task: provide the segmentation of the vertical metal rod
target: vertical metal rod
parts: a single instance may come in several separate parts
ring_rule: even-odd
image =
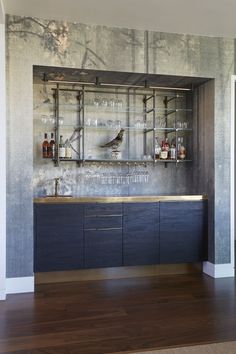
[[[82,156],[81,156],[84,161],[85,158],[85,138],[84,125],[85,127],[84,120],[84,84],[82,87],[82,128],[83,126],[82,133]]]
[[[194,85],[192,85],[192,89],[187,96],[188,98],[190,95],[190,101],[191,107],[188,107],[187,102],[186,105],[187,110],[189,108],[191,109],[190,113],[188,110],[187,112],[188,120],[187,118],[188,123],[188,127],[191,128],[192,128],[192,132],[190,135],[190,139],[187,139],[191,141],[191,154],[189,157],[189,158],[187,157],[188,155],[188,151],[186,151],[186,157],[188,159],[193,160],[194,156],[193,157],[194,151],[194,142],[193,135],[194,137],[193,130],[193,123],[194,105]],[[196,156],[196,160],[198,157],[199,156]],[[191,125],[190,127],[190,123],[191,121]],[[196,134],[195,135],[196,137]]]
[[[80,129],[81,127],[81,92],[79,89],[77,98],[78,100],[78,115],[77,120],[78,118],[78,125]],[[81,156],[81,132],[79,129],[79,133],[80,135],[78,144],[79,160]]]
[[[145,51],[145,69],[146,73],[149,73],[149,32],[147,31],[145,31],[144,34]]]
[[[155,166],[155,145],[156,137],[155,128],[155,124],[156,108],[156,93],[154,89],[153,91],[153,157],[154,163],[153,163]]]
[[[55,142],[56,146],[55,157],[55,166],[59,166],[60,161],[59,152],[59,139],[60,135],[59,126],[59,84],[57,84],[56,87],[56,89],[54,93],[55,97],[54,99],[55,101],[55,119],[56,117],[55,126]]]
[[[163,100],[165,110],[164,114],[165,120],[165,128],[167,128],[168,122],[168,110],[167,112],[168,104],[168,96],[165,96],[164,101]],[[167,137],[167,132],[166,129],[164,134],[165,140]],[[165,161],[165,168],[167,168],[167,164]]]
[[[147,95],[145,94],[143,98],[143,108],[144,116],[143,114],[144,118],[144,124],[147,120]],[[143,134],[143,139],[144,151],[144,155],[147,155],[147,133],[145,134]]]
[[[128,87],[127,92],[127,125],[128,129],[127,136],[128,154],[128,161],[130,158],[130,133],[129,129],[130,125],[130,90]]]
[[[175,160],[177,165],[178,155],[177,147],[178,148],[177,144],[178,136],[178,135],[176,127],[177,129],[177,103],[178,95],[179,94],[175,93],[175,139],[176,149],[176,153]]]

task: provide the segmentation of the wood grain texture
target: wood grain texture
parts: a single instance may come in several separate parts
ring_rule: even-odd
[[[84,229],[95,229],[114,228],[122,228],[122,216],[119,216],[108,215],[104,216],[97,216],[85,217],[84,222]]]
[[[124,266],[131,265],[159,264],[159,203],[128,203],[123,205],[123,262]]]
[[[136,277],[168,275],[181,274],[185,274],[202,273],[202,263],[186,263],[184,264],[171,264],[135,266],[108,267],[104,268],[88,269],[82,269],[78,270],[49,272],[35,273],[35,284],[42,284],[51,283],[79,281],[97,280],[114,279],[131,278]]]
[[[205,230],[204,213],[205,209],[203,200],[198,202],[160,202],[160,263],[174,263],[197,262],[203,261],[205,256],[204,247]]]
[[[94,203],[89,203],[85,204],[85,216],[95,216],[114,215],[121,215],[122,213],[122,203],[100,203],[92,202]]]
[[[35,294],[8,295],[6,302],[0,302],[0,353],[42,354],[94,354],[124,352],[135,350],[143,351],[152,348],[165,348],[171,346],[181,346],[220,341],[236,340],[236,303],[235,296],[236,286],[234,278],[215,279],[202,275],[174,275],[166,276],[96,281],[73,283],[39,285]]]
[[[84,268],[95,268],[129,266],[148,265],[155,264],[194,263],[206,260],[206,225],[205,221],[207,200],[200,201],[183,201],[150,203],[131,203],[103,204],[99,203],[87,204],[41,204],[35,205],[35,272],[74,270]]]
[[[84,264],[83,227],[83,206],[78,204],[72,204],[68,205],[38,205],[35,209],[36,218],[35,221],[35,259],[34,268],[36,272],[78,269],[83,268]]]
[[[85,230],[84,233],[85,247],[84,251],[85,263],[85,268],[94,268],[111,267],[122,266],[122,229],[115,229],[111,230]]]

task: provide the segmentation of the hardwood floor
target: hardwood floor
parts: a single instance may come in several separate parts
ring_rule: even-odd
[[[153,348],[161,348],[201,343],[236,340],[236,313],[235,282],[234,278],[219,279],[215,280],[209,277],[199,274],[192,275],[178,275],[124,279],[91,281],[40,285],[36,294],[9,295],[6,302],[0,302],[0,353],[49,354],[93,354],[123,352]]]

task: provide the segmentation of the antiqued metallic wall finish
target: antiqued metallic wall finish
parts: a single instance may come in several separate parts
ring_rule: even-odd
[[[229,221],[229,197],[230,149],[225,142],[230,141],[230,77],[234,72],[234,40],[151,32],[146,37],[144,31],[103,27],[30,18],[7,16],[7,51],[8,113],[7,131],[8,135],[7,216],[7,277],[30,276],[33,272],[33,198],[53,192],[53,177],[62,177],[62,192],[71,193],[78,195],[110,195],[127,196],[132,195],[189,194],[201,194],[206,191],[200,190],[200,186],[193,186],[193,167],[177,166],[165,166],[148,167],[150,184],[141,184],[106,186],[87,184],[85,176],[86,168],[77,168],[76,164],[54,168],[48,160],[39,162],[38,147],[34,145],[35,138],[40,139],[33,117],[33,78],[32,71],[34,65],[60,66],[64,67],[136,72],[146,72],[147,67],[150,73],[182,75],[215,78],[214,127],[215,165],[215,174],[214,181],[215,189],[214,222],[215,240],[213,240],[210,261],[217,263],[229,263],[230,246]],[[86,169],[90,172],[98,168],[103,172],[104,166],[91,166]],[[43,96],[39,89],[35,94]]]

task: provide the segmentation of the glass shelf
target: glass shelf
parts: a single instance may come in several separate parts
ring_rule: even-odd
[[[172,160],[168,159],[160,159],[156,160],[152,159],[96,159],[92,158],[92,159],[87,158],[81,159],[73,159],[60,158],[59,161],[62,162],[82,162],[80,163],[86,162],[90,162],[97,163],[95,162],[114,163],[143,163],[141,164],[150,163],[179,163],[192,162],[192,160],[188,159],[182,159],[184,160],[176,159]],[[55,161],[55,159],[52,160]]]
[[[159,132],[171,133],[174,132],[192,132],[192,128],[154,128],[154,131]]]
[[[34,105],[34,109],[37,109],[41,107],[55,107],[53,103],[49,102],[36,102]],[[78,105],[74,103],[59,103],[60,108],[61,107],[65,106],[66,107],[83,108],[83,106],[78,104]]]
[[[111,107],[107,107],[97,106],[99,107],[94,106],[90,105],[92,106],[84,106],[85,110],[89,111],[95,111],[97,112],[102,111],[102,113],[135,113],[143,115],[155,112],[160,112],[168,115],[177,112],[192,112],[192,109],[179,108],[173,109],[167,108],[163,108],[159,107],[145,110],[136,108],[131,106],[130,107],[116,108]]]
[[[188,162],[192,162],[192,160],[188,159],[181,159],[183,160],[179,159],[176,159],[172,160],[168,159],[164,160],[166,159],[159,159],[154,161],[156,162],[154,163],[181,163]]]
[[[136,127],[118,126],[111,127],[105,126],[78,126],[71,124],[63,124],[58,127],[60,128],[70,128],[74,130],[97,130],[110,131],[114,131],[116,132],[122,129],[131,131],[144,132],[154,131],[154,128],[140,128]],[[50,125],[50,123],[47,124]]]
[[[60,158],[59,161],[62,162],[92,162],[97,163],[95,162],[113,163],[154,163],[154,159],[98,159],[90,158],[92,159],[87,158],[81,159],[72,159]],[[53,159],[54,161],[56,160],[54,159]]]
[[[84,108],[86,110],[91,110],[93,107],[93,111],[101,111],[104,113],[112,113],[110,112],[117,113],[130,113],[147,114],[153,112],[153,111],[158,112],[163,112],[169,114],[171,114],[177,112],[192,112],[192,109],[184,108],[178,108],[174,109],[158,107],[150,109],[145,110],[141,109],[137,109],[135,106],[125,107],[119,107],[121,108],[114,107],[98,106],[98,107],[94,105],[79,105],[71,103],[59,103],[59,107],[71,107],[76,109],[80,109]],[[43,107],[50,107],[54,108],[54,104],[50,102],[36,102],[34,105],[33,110],[36,110]]]
[[[81,129],[85,129],[91,130],[89,129],[104,130],[112,131],[117,130],[115,131],[122,129],[132,131],[136,131],[145,132],[152,131],[155,129],[153,128],[142,127],[122,126],[110,126],[112,127],[106,126],[88,126],[84,125],[86,126],[81,127]]]

